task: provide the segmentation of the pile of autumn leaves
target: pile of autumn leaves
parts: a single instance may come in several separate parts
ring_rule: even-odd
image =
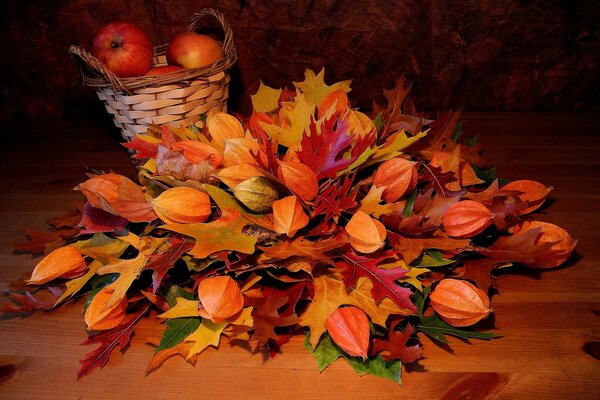
[[[401,110],[411,109],[404,80],[385,93],[388,105],[375,105],[372,117],[350,107],[348,81],[326,86],[323,76],[306,70],[305,80],[288,89],[275,89],[262,85],[252,99],[254,110],[250,117],[238,119],[225,113],[209,113],[204,128],[160,126],[126,145],[144,162],[139,173],[140,185],[118,174],[95,175],[77,187],[87,199],[79,226],[80,236],[42,258],[28,282],[37,285],[64,283],[65,288],[56,305],[88,291],[84,314],[91,341],[101,345],[82,361],[87,370],[104,364],[113,348],[126,344],[139,318],[150,309],[159,309],[166,326],[163,337],[155,340],[157,350],[148,370],[158,367],[167,358],[176,354],[193,361],[199,353],[223,340],[248,342],[250,349],[277,352],[292,334],[307,330],[307,348],[315,353],[321,369],[342,355],[357,369],[399,379],[399,364],[417,361],[422,355],[418,332],[445,341],[443,332],[462,337],[493,337],[465,329],[490,315],[489,293],[493,271],[516,262],[531,268],[552,268],[567,260],[576,243],[563,229],[528,217],[543,203],[551,189],[537,182],[522,179],[502,186],[485,170],[475,167],[480,161],[477,146],[461,137],[458,113],[445,113],[433,122]],[[325,346],[335,351],[329,360]]]

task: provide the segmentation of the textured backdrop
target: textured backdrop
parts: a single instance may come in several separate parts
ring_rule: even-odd
[[[600,83],[600,3],[596,0],[581,1],[471,0],[457,1],[412,0],[398,1],[355,1],[347,0],[299,1],[277,0],[265,1],[139,0],[3,1],[0,25],[1,120],[99,114],[103,110],[90,89],[82,86],[76,64],[67,54],[68,45],[77,44],[89,48],[92,37],[100,26],[115,18],[135,21],[147,30],[156,44],[165,43],[174,34],[184,30],[192,13],[204,7],[219,7],[233,27],[239,60],[233,72],[232,107],[238,111],[247,107],[247,95],[253,92],[261,78],[270,86],[281,86],[301,79],[305,66],[317,70],[326,66],[326,81],[354,79],[352,97],[355,105],[367,109],[380,94],[382,88],[391,87],[397,76],[403,73],[414,81],[412,97],[419,110],[440,110],[464,106],[468,110],[598,110]]]

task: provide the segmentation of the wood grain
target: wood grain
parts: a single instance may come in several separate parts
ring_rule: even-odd
[[[153,350],[146,342],[149,337],[160,336],[162,329],[154,316],[141,322],[124,356],[116,352],[107,367],[77,381],[78,361],[92,348],[79,345],[87,337],[79,303],[46,314],[37,313],[27,318],[5,318],[0,321],[0,399],[81,398],[85,399],[178,398],[303,399],[564,399],[593,399],[600,393],[600,361],[597,354],[600,337],[600,203],[599,118],[587,114],[473,113],[465,115],[464,129],[469,133],[479,133],[490,165],[498,165],[498,175],[510,178],[537,179],[553,187],[551,206],[543,209],[537,217],[564,227],[579,241],[577,252],[567,266],[548,271],[513,270],[498,277],[498,294],[492,297],[494,316],[491,323],[504,337],[490,342],[464,342],[452,339],[451,350],[424,338],[425,357],[418,366],[403,374],[404,387],[376,377],[359,377],[341,360],[319,375],[313,357],[303,350],[301,338],[293,339],[275,359],[265,361],[261,355],[252,355],[242,348],[225,346],[201,354],[195,367],[178,358],[171,358],[159,370],[146,377],[144,372]],[[0,287],[5,287],[12,281],[29,273],[37,261],[29,256],[12,254],[13,244],[24,240],[23,230],[29,227],[44,229],[46,219],[59,215],[82,197],[71,188],[86,178],[85,173],[95,170],[111,170],[134,177],[136,173],[124,149],[117,144],[114,128],[79,121],[75,122],[56,121],[45,123],[25,123],[8,127],[10,133],[4,143],[0,163],[3,185],[0,195]]]

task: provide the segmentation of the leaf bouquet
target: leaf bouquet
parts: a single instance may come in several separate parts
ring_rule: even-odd
[[[225,341],[275,356],[295,334],[305,334],[305,347],[315,355],[320,371],[342,356],[359,374],[372,373],[400,382],[401,364],[417,362],[422,356],[420,334],[447,343],[446,334],[463,338],[491,339],[497,335],[476,328],[492,311],[488,293],[494,285],[493,272],[514,263],[535,269],[560,266],[570,255],[577,243],[559,226],[534,220],[530,215],[543,204],[551,189],[536,181],[524,180],[503,183],[483,167],[477,142],[461,133],[460,113],[446,113],[431,121],[418,114],[407,97],[410,88],[402,77],[391,90],[383,91],[388,104],[375,104],[371,116],[350,107],[350,81],[326,85],[323,74],[307,70],[304,81],[293,83],[293,88],[273,89],[262,84],[252,99],[253,113],[240,118],[224,113],[208,113],[203,128],[179,126],[156,126],[127,145],[139,162],[139,183],[113,173],[92,175],[77,187],[87,199],[83,207],[51,222],[58,235],[34,270],[24,290],[9,292],[4,311],[49,309],[84,296],[83,313],[90,336],[85,342],[99,347],[85,356],[78,377],[107,362],[113,349],[127,345],[139,320],[157,311],[164,330],[147,369],[149,373],[176,354],[193,363],[203,350]]]

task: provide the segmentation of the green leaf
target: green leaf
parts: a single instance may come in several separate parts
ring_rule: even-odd
[[[451,264],[456,261],[451,259],[446,259],[441,252],[433,250],[425,250],[423,254],[420,257],[415,263],[415,266],[418,267],[431,268],[445,266]]]
[[[171,285],[168,291],[165,296],[170,306],[172,307],[176,305],[178,296],[188,300],[194,300],[195,295],[191,292],[184,290],[180,287],[176,285]]]
[[[382,113],[379,113],[373,121],[377,131],[378,132],[380,131],[384,124],[383,118],[382,117]]]
[[[470,330],[457,328],[448,324],[442,320],[436,315],[426,316],[419,317],[419,321],[416,325],[416,329],[422,332],[428,336],[443,343],[449,343],[449,342],[445,335],[449,335],[463,339],[476,339],[489,340],[495,338],[501,337],[501,335],[489,332],[481,332]]]
[[[418,189],[415,189],[408,198],[406,202],[405,206],[402,212],[402,217],[407,218],[412,214],[416,198],[419,191]]]
[[[459,138],[462,133],[462,129],[463,121],[460,121],[456,126],[451,136],[451,140],[456,143],[457,143]]]
[[[472,167],[477,177],[482,180],[488,185],[492,183],[497,179],[500,186],[503,186],[509,182],[509,180],[502,178],[498,178],[496,175],[496,167],[488,168],[490,169],[481,168],[475,165],[471,164],[471,168]]]
[[[397,383],[401,384],[401,372],[402,364],[399,360],[387,362],[380,356],[368,359],[364,361],[362,359],[348,356],[334,343],[328,334],[324,335],[313,351],[310,344],[310,334],[308,331],[305,336],[305,341],[304,346],[306,350],[310,351],[313,355],[321,372],[339,358],[343,357],[359,376],[368,374],[390,379]]]
[[[155,350],[155,352],[174,347],[182,341],[188,336],[197,330],[201,322],[201,317],[191,317],[189,318],[183,318],[171,319],[166,322],[166,329],[164,332],[158,347]]]
[[[100,290],[117,280],[120,275],[116,273],[109,274],[98,276],[91,281],[91,290],[84,304],[83,309],[87,309],[87,308],[94,297]]]
[[[425,302],[431,291],[431,287],[425,287],[421,293],[416,292],[413,296],[413,302],[415,305],[417,309],[418,313],[422,315],[425,308]]]

